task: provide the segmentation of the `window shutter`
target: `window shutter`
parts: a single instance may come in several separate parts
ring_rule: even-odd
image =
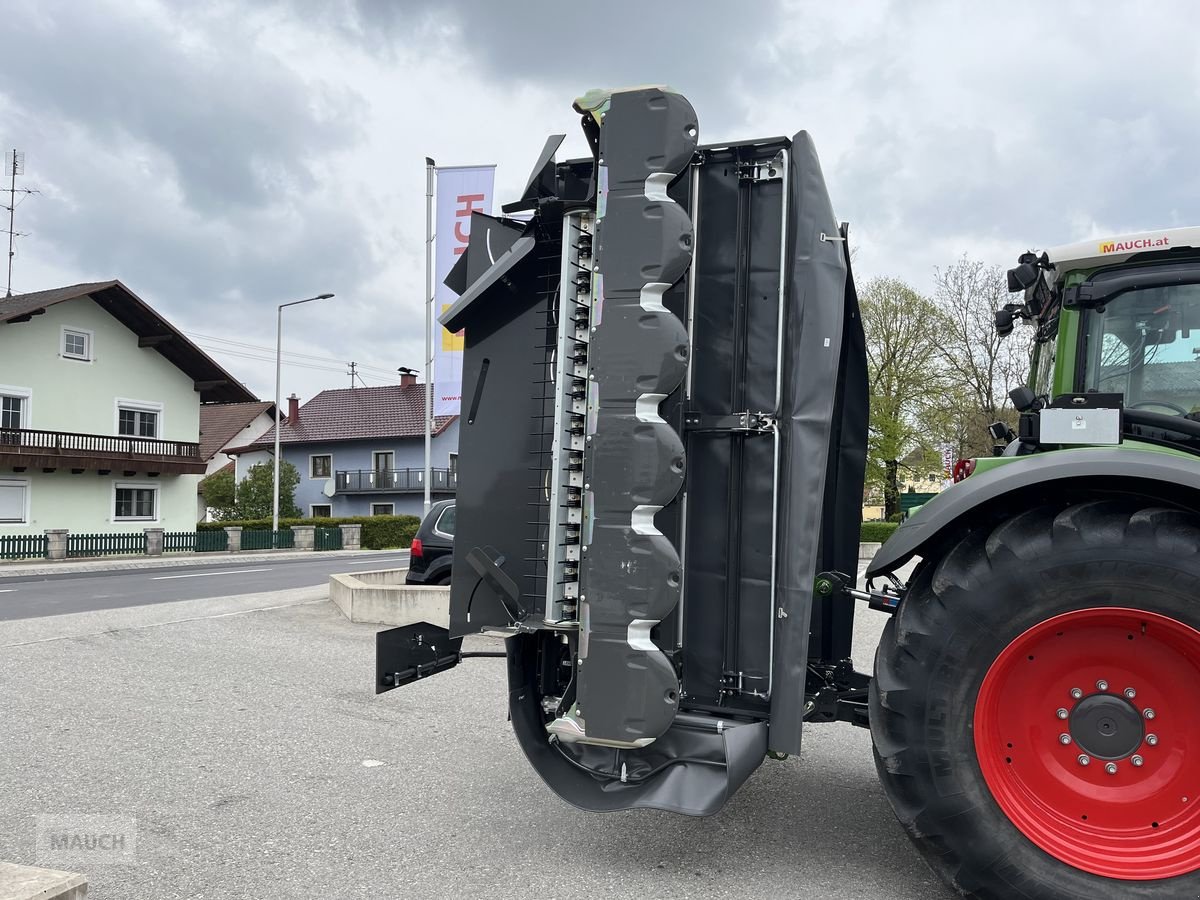
[[[0,522],[23,522],[25,517],[27,484],[10,482],[4,483],[0,482]]]

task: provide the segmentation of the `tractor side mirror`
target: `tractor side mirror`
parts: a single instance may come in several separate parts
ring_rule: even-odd
[[[1027,386],[1020,386],[1009,391],[1009,397],[1015,409],[1021,412],[1027,412],[1034,409],[1037,403],[1037,397],[1033,390]]]
[[[1014,329],[1014,322],[1015,316],[1014,311],[1006,307],[995,311],[995,326],[997,333],[1000,337],[1005,337],[1012,333]]]
[[[1007,271],[1008,292],[1016,292],[1023,291],[1035,284],[1038,278],[1038,267],[1031,262],[1022,262],[1017,266]]]

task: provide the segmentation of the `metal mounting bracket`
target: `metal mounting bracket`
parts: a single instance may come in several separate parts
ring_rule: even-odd
[[[684,430],[690,432],[722,433],[756,435],[773,433],[776,426],[776,418],[772,413],[744,411],[725,415],[718,415],[689,412],[684,414]]]
[[[782,179],[786,162],[785,155],[781,152],[769,161],[764,160],[739,163],[737,170],[739,179],[757,182]]]

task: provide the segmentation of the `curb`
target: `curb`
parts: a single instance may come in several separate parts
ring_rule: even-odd
[[[394,555],[408,553],[408,548],[391,550],[270,551],[191,553],[174,554],[167,556],[100,559],[82,559],[34,563],[0,562],[0,578],[54,575],[87,572],[115,571],[193,566],[226,566],[282,560],[353,557],[366,558],[372,555]]]
[[[0,861],[0,896],[9,900],[83,900],[89,890],[86,877],[80,874],[58,870],[32,867]]]

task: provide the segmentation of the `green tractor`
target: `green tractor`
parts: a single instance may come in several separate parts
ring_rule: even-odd
[[[997,456],[968,463],[970,475],[914,514],[874,558],[866,574],[873,579],[920,558],[878,650],[870,694],[870,720],[880,777],[898,816],[932,867],[958,889],[989,897],[1200,897],[1200,719],[1196,715],[1200,660],[1200,227],[1093,240],[1021,257],[1009,274],[1009,289],[1024,296],[996,313],[1002,334],[1024,319],[1036,329],[1030,384],[1011,393],[1021,415],[1019,433],[993,426],[1006,445]]]

